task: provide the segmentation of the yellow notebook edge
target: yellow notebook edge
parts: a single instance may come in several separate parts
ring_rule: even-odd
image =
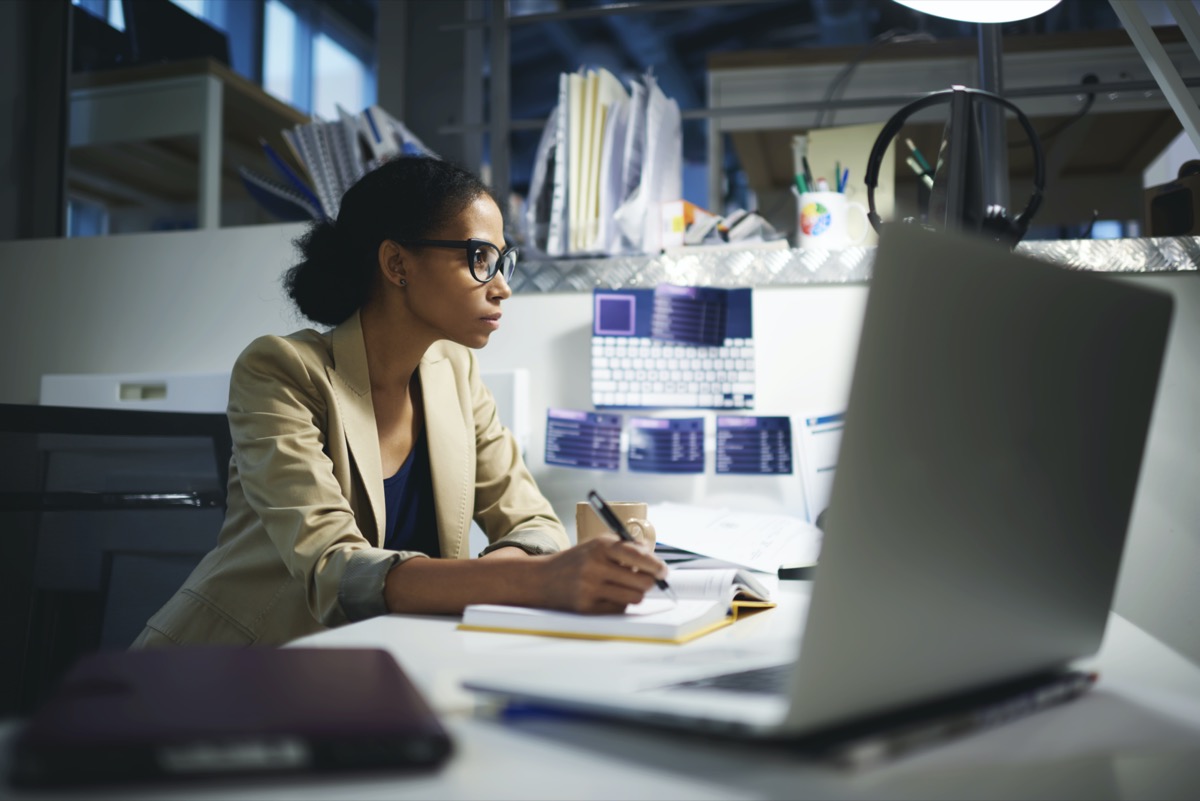
[[[627,635],[601,634],[492,626],[485,626],[460,623],[456,630],[517,634],[587,640],[636,642],[666,644],[684,644],[719,629],[730,625],[740,618],[765,609],[773,608],[778,604],[768,601],[752,601],[734,600],[731,613],[724,618],[695,631],[677,638],[643,637]]]

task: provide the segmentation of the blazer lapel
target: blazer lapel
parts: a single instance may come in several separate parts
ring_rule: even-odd
[[[382,547],[386,515],[384,496],[382,468],[378,436],[371,395],[364,340],[359,316],[357,312],[347,320],[332,330],[333,365],[326,368],[339,405],[344,435],[350,452],[365,487],[369,504],[375,523],[375,547]]]
[[[473,505],[473,486],[470,471],[468,432],[463,420],[462,407],[449,361],[426,356],[419,366],[424,403],[426,434],[435,499],[436,514],[439,526],[439,539],[443,557],[458,558],[465,556],[466,541]]]

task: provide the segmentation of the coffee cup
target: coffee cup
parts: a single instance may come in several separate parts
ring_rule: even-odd
[[[647,519],[648,513],[648,504],[640,502],[610,502],[608,505],[636,542],[644,542],[653,547],[656,541],[654,528]],[[576,509],[576,542],[581,544],[600,535],[612,532],[588,502],[578,502]]]
[[[801,193],[793,189],[793,194],[797,199],[797,246],[803,248],[816,248],[830,250],[839,249],[862,243],[870,229],[866,208],[862,204],[849,200],[844,193],[832,191],[818,191]],[[851,237],[850,216],[861,216],[861,225],[853,226],[859,230],[857,236]]]

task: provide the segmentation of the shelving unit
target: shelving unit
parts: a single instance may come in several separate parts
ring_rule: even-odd
[[[79,74],[73,77],[70,89],[69,142],[67,181],[69,190],[115,209],[152,204],[181,205],[196,204],[199,228],[218,228],[222,222],[222,206],[237,200],[251,201],[237,177],[237,166],[245,165],[273,175],[258,140],[261,136],[286,158],[290,158],[279,131],[309,120],[308,116],[280,101],[217,61],[202,59]]]
[[[1093,72],[1099,77],[1094,108],[1060,140],[1062,147],[1051,155],[1052,190],[1038,216],[1042,222],[1088,220],[1098,197],[1109,203],[1103,213],[1114,219],[1140,219],[1142,208],[1140,174],[1180,130],[1179,122],[1126,32],[1118,30],[1004,38],[1003,94],[1018,103],[1042,130],[1049,130],[1071,117],[1083,101],[1079,82],[1064,76]],[[905,101],[956,82],[977,85],[977,42],[973,39],[882,46],[865,58],[839,100],[822,100],[830,80],[848,60],[859,54],[862,46],[714,54],[709,61],[711,72],[707,107],[683,111],[683,119],[708,121],[709,206],[720,207],[724,136],[731,133],[744,165],[754,161],[744,151],[787,153],[790,134],[810,128],[818,111],[836,112],[836,125],[886,121]],[[439,127],[441,135],[489,138],[491,183],[502,198],[509,193],[510,132],[541,129],[544,120],[512,119],[501,110],[508,109],[509,31],[513,25],[567,22],[578,18],[675,10],[682,13],[695,6],[721,4],[721,0],[683,0],[673,3],[621,4],[508,18],[504,0],[467,0],[463,22],[442,26],[443,31],[460,31],[466,39],[462,122]],[[1200,83],[1200,65],[1177,28],[1159,28],[1157,34],[1194,98]],[[936,152],[943,122],[916,119],[911,134],[926,153]],[[1010,201],[1016,205],[1029,195],[1019,185],[1030,169],[1027,150],[1011,148],[1011,173],[1017,185]],[[916,181],[900,161],[896,190],[902,201],[916,194]],[[751,175],[763,191],[785,190],[791,175]],[[478,64],[480,48],[487,46],[491,60],[488,85]],[[484,120],[484,91],[490,91],[491,119]],[[1009,142],[1021,140],[1015,121],[1010,120]]]

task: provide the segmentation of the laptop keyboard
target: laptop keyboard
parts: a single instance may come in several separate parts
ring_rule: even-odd
[[[715,689],[724,691],[774,695],[783,695],[787,693],[793,665],[789,663],[769,667],[716,675],[674,684],[670,688],[702,689]]]

